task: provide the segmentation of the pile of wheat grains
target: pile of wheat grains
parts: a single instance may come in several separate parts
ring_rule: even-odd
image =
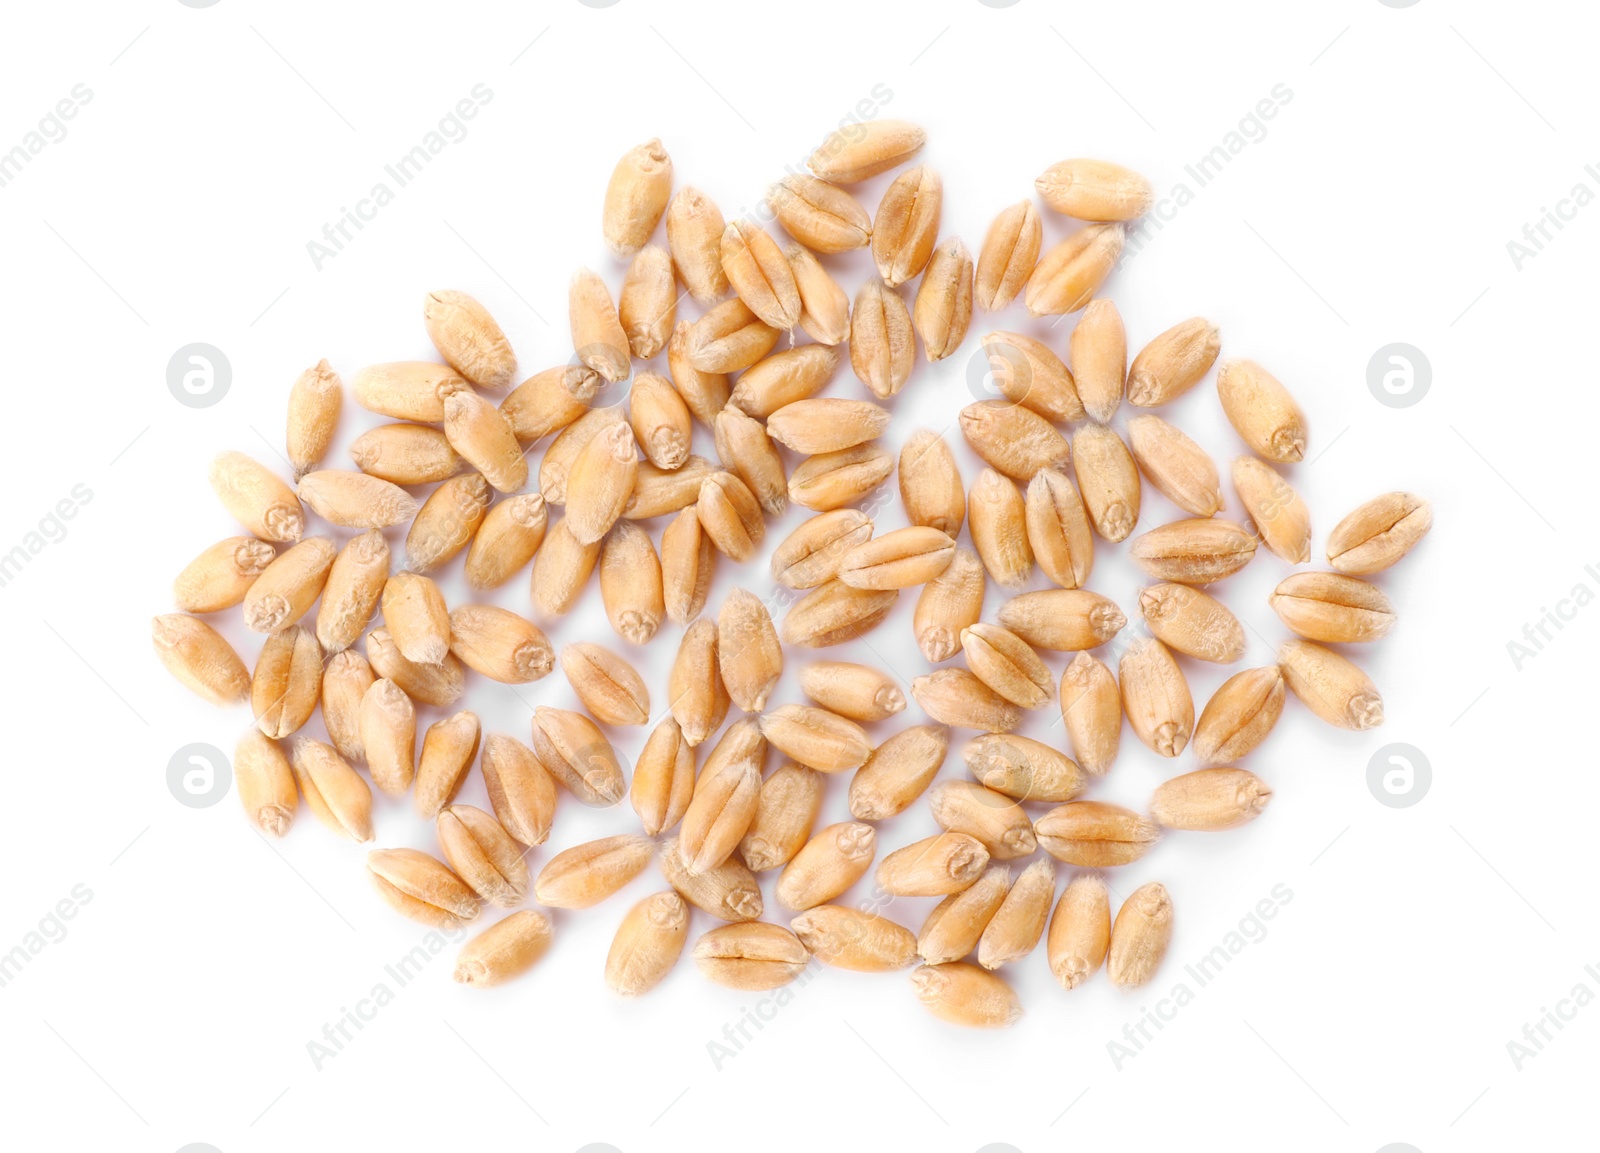
[[[1246,650],[1239,619],[1203,589],[1248,565],[1260,545],[1294,566],[1311,560],[1310,516],[1275,465],[1302,461],[1308,429],[1292,394],[1261,365],[1237,358],[1217,366],[1216,397],[1247,449],[1231,473],[1250,526],[1225,520],[1218,468],[1195,440],[1150,411],[1109,426],[1120,404],[1157,409],[1194,387],[1218,362],[1219,329],[1196,317],[1155,336],[1129,362],[1122,317],[1101,290],[1152,190],[1142,176],[1103,160],[1063,160],[1034,182],[1046,208],[1086,223],[1043,256],[1040,210],[1026,198],[996,216],[975,262],[960,238],[939,238],[942,182],[925,164],[901,172],[871,215],[846,187],[909,162],[926,140],[913,124],[881,120],[833,134],[765,199],[791,245],[672,181],[672,163],[658,140],[631,149],[612,173],[601,216],[606,244],[629,263],[616,304],[602,277],[583,269],[570,282],[573,361],[515,383],[516,359],[500,327],[476,299],[455,290],[429,294],[422,319],[444,363],[392,362],[361,369],[350,384],[359,406],[389,419],[353,442],[354,471],[322,468],[342,408],[343,383],[324,360],[289,392],[286,452],[295,484],[237,451],[215,458],[210,484],[246,533],[209,546],[176,579],[177,613],[154,619],[156,654],[177,680],[216,705],[249,704],[256,723],[236,749],[236,784],[249,820],[270,835],[286,832],[302,799],[323,824],[358,843],[372,840],[372,785],[437,822],[437,850],[374,849],[366,861],[375,889],[397,911],[430,926],[457,928],[489,905],[582,909],[602,903],[656,861],[667,886],[622,915],[604,970],[613,990],[641,995],[663,979],[688,943],[691,905],[723,923],[700,934],[691,951],[705,977],[741,991],[778,988],[815,960],[860,972],[904,969],[929,1012],[959,1025],[1006,1026],[1022,1009],[1002,970],[1044,944],[1051,973],[1069,991],[1104,966],[1117,986],[1139,986],[1158,969],[1171,935],[1173,905],[1164,885],[1145,884],[1112,912],[1102,871],[1142,858],[1167,830],[1225,830],[1257,818],[1271,790],[1238,762],[1268,738],[1290,693],[1325,723],[1360,730],[1382,722],[1382,698],[1362,669],[1329,646],[1381,639],[1395,620],[1384,593],[1362,578],[1395,564],[1431,527],[1427,501],[1399,492],[1351,511],[1327,536],[1327,571],[1297,571],[1278,585],[1270,604],[1293,634],[1274,665],[1232,675],[1198,715],[1179,659],[1234,664]],[[959,430],[987,467],[967,485],[941,436],[918,430],[894,460],[878,443],[919,360],[938,361],[961,347],[974,309],[1001,311],[1019,297],[1032,316],[1082,312],[1062,352],[1013,331],[983,336],[998,398],[962,409]],[[651,723],[653,692],[618,648],[578,641],[556,653],[534,620],[494,605],[448,604],[430,575],[458,559],[473,590],[529,581],[532,615],[546,622],[569,611],[594,575],[620,649],[650,644],[665,616],[684,629],[659,715],[628,781],[606,730]],[[874,740],[867,730],[907,709],[898,678],[866,664],[813,660],[799,671],[806,704],[771,701],[786,659],[863,636],[883,622],[903,590],[915,590],[914,640],[931,667],[909,685],[928,722]],[[1156,582],[1136,595],[1149,634],[1122,645],[1115,672],[1092,654],[1128,624],[1117,602],[1088,588],[1095,550],[1132,535],[1146,481],[1191,516],[1133,537],[1130,556]],[[475,675],[515,686],[551,675],[557,664],[586,711],[537,706],[528,735],[481,734],[478,716],[461,708],[418,734],[417,704],[457,710]],[[551,915],[530,907],[500,918],[461,949],[455,979],[490,986],[528,971],[551,945]],[[1197,767],[1158,786],[1145,814],[1082,797],[1115,763],[1124,717],[1136,738],[1164,758],[1192,751]],[[561,790],[587,806],[632,805],[640,830],[564,848],[532,874],[526,857],[550,836]],[[791,501],[815,513],[776,547],[770,565],[714,607],[705,604],[715,565],[748,561]],[[868,249],[878,274],[851,302],[818,258]],[[203,616],[236,609],[265,640],[253,671]],[[896,473],[908,527],[878,535],[861,504]],[[943,833],[908,844],[878,841],[924,795]],[[1060,707],[1066,749],[1014,734],[1024,710]],[[917,933],[877,912],[888,896],[942,896]],[[850,821],[813,829],[833,776],[847,776]],[[954,729],[976,731],[959,752],[971,777],[938,779]],[[493,811],[453,801],[476,760]],[[757,874],[776,870],[775,898],[793,919],[768,921]],[[836,903],[876,862],[874,902]],[[987,581],[1011,593],[992,622],[981,619]],[[691,452],[694,421],[712,432],[717,462]],[[632,378],[625,404],[590,406],[602,389]],[[1074,653],[1058,684],[1038,650]],[[329,741],[296,735],[320,705]],[[313,518],[356,532],[341,546],[315,531]],[[861,389],[835,384],[844,344]],[[385,531],[409,524],[397,572]],[[679,322],[680,283],[705,312]],[[797,598],[774,624],[773,590]],[[633,370],[664,351],[667,373]],[[1056,860],[1076,869],[1057,897]],[[1054,587],[1022,592],[1038,568]]]

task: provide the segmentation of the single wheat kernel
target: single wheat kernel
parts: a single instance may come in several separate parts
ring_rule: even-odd
[[[723,921],[733,923],[759,919],[764,909],[760,887],[751,871],[737,859],[732,857],[717,867],[697,873],[690,873],[679,852],[677,838],[669,838],[662,843],[658,861],[660,871],[680,897],[690,904]]]
[[[1334,573],[1307,572],[1294,574],[1280,583],[1269,598],[1269,604],[1288,627],[1305,639],[1322,642],[1343,643],[1371,642],[1385,636],[1393,627],[1396,617],[1387,597],[1376,587],[1358,578]]]
[[[1070,991],[1089,979],[1103,964],[1110,945],[1112,925],[1107,888],[1102,878],[1095,873],[1083,873],[1074,877],[1065,888],[1051,918],[1046,945],[1048,965],[1052,974],[1064,990]]]
[[[1334,651],[1307,641],[1289,641],[1279,647],[1280,667],[1290,691],[1318,717],[1328,723],[1345,729],[1364,730],[1382,725],[1384,717],[1382,699],[1372,680],[1356,665]]]
[[[448,864],[482,899],[499,907],[514,907],[525,899],[529,885],[529,873],[522,850],[491,814],[473,806],[458,804],[446,808],[438,814],[436,826],[441,849]]]
[[[837,186],[804,174],[792,173],[768,187],[766,199],[780,224],[798,241],[814,251],[827,254],[836,254],[867,246],[871,237],[872,225],[866,209],[850,194]]]
[[[336,555],[334,544],[324,537],[307,537],[271,561],[245,594],[242,605],[245,624],[256,632],[273,632],[295,624],[306,614],[322,592]]]
[[[856,296],[851,315],[850,340],[850,362],[856,376],[877,398],[886,399],[899,393],[907,382],[915,362],[915,334],[910,314],[903,300],[887,284],[874,280],[864,284]]]
[[[876,849],[876,830],[870,825],[858,822],[843,822],[823,828],[803,846],[785,866],[776,883],[775,893],[780,903],[792,910],[803,911],[826,903],[841,895],[859,880],[871,865]]]
[[[925,165],[918,165],[898,175],[884,193],[873,222],[871,250],[880,275],[888,286],[893,288],[919,275],[928,264],[937,237],[942,207],[942,182],[937,174]]]
[[[359,717],[362,746],[373,782],[380,790],[391,795],[402,795],[411,787],[415,774],[416,717],[413,702],[391,679],[383,678],[375,681],[363,696]]]
[[[310,718],[317,705],[321,688],[323,653],[312,632],[295,624],[269,636],[262,649],[252,678],[251,703],[257,726],[264,735],[276,739],[284,738],[299,730]]]
[[[597,273],[581,267],[570,280],[568,294],[569,325],[572,342],[578,360],[609,383],[626,380],[631,371],[631,349],[609,290]]]
[[[324,358],[316,365],[305,370],[296,380],[290,391],[286,433],[286,454],[292,466],[296,480],[316,467],[326,453],[336,430],[342,404],[342,387],[339,377]]]
[[[507,395],[499,409],[508,419],[519,442],[525,447],[568,426],[584,414],[604,382],[601,376],[584,363],[553,367],[534,374]]]
[[[761,423],[730,404],[714,419],[713,432],[718,455],[724,466],[739,477],[756,497],[764,512],[775,517],[783,515],[788,506],[787,477],[782,459]]]
[[[1063,672],[1059,694],[1063,720],[1072,751],[1080,767],[1096,777],[1105,774],[1114,762],[1119,749],[1122,718],[1120,691],[1113,675],[1107,666],[1086,652],[1080,652]],[[1198,728],[1194,744],[1199,745]]]
[[[984,734],[970,741],[962,753],[971,774],[986,788],[1019,801],[1059,803],[1075,799],[1087,787],[1090,778],[1071,758],[1044,743],[1013,734]]]
[[[968,888],[945,897],[927,916],[917,936],[917,952],[929,965],[958,961],[970,954],[977,945],[988,923],[1003,903],[1010,881],[1009,867],[994,864]]]
[[[507,388],[515,376],[516,359],[502,329],[480,302],[462,291],[440,290],[430,293],[424,300],[424,321],[430,339],[445,361],[466,379],[479,386],[495,390]]]
[[[463,711],[430,725],[424,736],[415,781],[413,798],[417,812],[425,818],[435,818],[453,799],[479,750],[481,728],[478,716],[468,711]]]
[[[809,838],[823,799],[824,774],[787,760],[762,782],[754,815],[738,847],[738,855],[751,872],[761,872],[781,867],[791,860]]]
[[[211,487],[226,510],[253,536],[272,542],[294,542],[300,540],[305,526],[304,513],[295,491],[275,474],[243,453],[225,451],[212,460],[208,475]]]
[[[638,758],[630,791],[630,800],[646,835],[655,836],[674,827],[684,814],[693,795],[695,780],[695,764],[694,753],[676,720],[668,716],[653,730]]]
[[[978,307],[986,311],[996,311],[1009,305],[1026,283],[1036,264],[1042,241],[1042,224],[1032,201],[1026,198],[1003,210],[991,224],[984,240],[977,265],[975,299]]]
[[[962,433],[976,454],[993,468],[1014,480],[1026,483],[1041,469],[1067,465],[1071,451],[1067,440],[1043,417],[1026,407],[1005,401],[985,401],[969,405],[961,411],[959,419]]]
[[[979,964],[986,969],[992,970],[1027,956],[1038,944],[1045,930],[1054,896],[1055,870],[1051,859],[1040,858],[1028,866],[1012,885],[999,909],[989,921],[978,943]]]
[[[549,916],[540,910],[529,909],[514,913],[486,929],[467,943],[458,955],[452,976],[455,981],[473,987],[490,987],[512,979],[527,971],[548,951],[553,931],[553,924]]]
[[[1127,363],[1127,350],[1125,329],[1120,313],[1109,298],[1092,300],[1083,311],[1069,339],[1069,357],[1078,393],[1088,415],[1102,423],[1108,423],[1122,402]]]
[[[1217,390],[1225,415],[1250,449],[1266,459],[1282,463],[1294,463],[1303,459],[1307,443],[1305,416],[1286,388],[1260,365],[1248,360],[1227,360],[1218,367]]]
[[[1154,201],[1154,191],[1148,180],[1132,170],[1108,161],[1085,158],[1075,158],[1057,162],[1035,180],[1035,187],[1048,205],[1056,211],[1081,220],[1094,221],[1128,221],[1143,215]]]
[[[773,747],[802,764],[826,773],[841,772],[857,768],[866,761],[872,750],[870,738],[858,724],[822,708],[800,705],[782,705],[760,716],[761,733]]]
[[[1141,858],[1160,837],[1160,830],[1151,822],[1131,811],[1114,805],[1090,801],[1072,801],[1051,810],[1035,820],[1035,833],[1040,847],[1052,856],[1067,863],[1092,868],[1115,867]]]
[[[170,674],[192,692],[213,704],[224,706],[245,702],[250,696],[251,677],[241,659],[225,639],[209,625],[195,618],[179,614],[171,614],[152,618],[152,641],[158,657]]]
[[[1134,459],[1119,435],[1107,426],[1087,422],[1075,432],[1072,439],[1072,459],[1080,493],[1092,524],[1103,538],[1114,543],[1122,541],[1130,535],[1139,518],[1141,499],[1139,475]]]
[[[414,700],[439,707],[448,707],[460,698],[464,690],[464,671],[460,662],[450,653],[439,664],[422,664],[410,661],[400,652],[387,628],[377,628],[367,635],[366,656],[376,674],[393,680]]]
[[[916,938],[909,930],[872,912],[834,905],[822,905],[807,911],[789,922],[791,929],[816,959],[833,967],[862,972],[887,972],[905,968],[916,960]]]
[[[426,500],[413,522],[406,539],[406,567],[417,572],[427,572],[448,562],[469,545],[485,518],[492,495],[490,487],[481,474],[470,472],[444,481]]]
[[[935,785],[928,795],[932,812],[939,825],[949,831],[968,834],[981,842],[992,860],[1008,860],[1028,856],[1038,848],[1030,816],[1019,801],[970,781],[948,780]]]
[[[502,827],[523,844],[531,847],[545,842],[549,834],[556,804],[556,782],[527,746],[505,734],[491,733],[483,740],[480,769],[493,810]]]
[[[815,511],[831,511],[861,500],[886,481],[894,469],[894,459],[873,442],[843,450],[810,457],[793,470],[789,480],[789,497],[796,503]]]
[[[912,694],[927,715],[940,724],[992,732],[1010,732],[1021,722],[1021,710],[991,689],[966,669],[946,668],[915,678],[911,684]]]
[[[898,598],[898,590],[875,590],[855,589],[834,578],[814,589],[789,609],[783,620],[781,635],[784,643],[805,647],[825,647],[854,640],[875,628],[886,618]]]
[[[949,730],[940,726],[918,725],[902,730],[880,744],[853,777],[849,790],[848,801],[851,814],[860,820],[882,820],[904,811],[920,797],[943,765],[948,750]]]
[[[668,616],[675,624],[688,625],[702,610],[708,595],[717,553],[713,542],[702,528],[696,503],[692,503],[679,512],[663,531],[661,538],[661,560],[663,595]]]
[[[464,574],[469,587],[481,591],[500,587],[507,583],[530,562],[544,539],[548,524],[548,515],[543,497],[536,492],[509,497],[491,506],[473,537],[464,565]]]
[[[624,996],[640,996],[659,984],[676,964],[687,938],[689,919],[687,906],[676,892],[667,891],[653,894],[636,903],[624,917],[610,945],[603,976],[609,988]]]
[[[676,325],[677,292],[671,259],[666,250],[654,245],[646,245],[635,254],[624,277],[618,299],[618,319],[628,340],[632,355],[639,360],[650,360],[665,347]]]
[[[580,451],[569,473],[565,525],[580,545],[599,542],[620,517],[637,481],[638,450],[632,429],[624,422],[601,429]]]
[[[1089,225],[1051,249],[1040,261],[1029,278],[1023,295],[1029,315],[1036,316],[1071,313],[1083,308],[1093,298],[1120,258],[1126,234],[1125,226],[1120,223],[1099,223]]]
[[[367,858],[368,875],[379,895],[399,913],[436,929],[455,930],[476,917],[480,909],[480,901],[470,888],[443,863],[423,852],[408,848],[371,850]]]
[[[364,657],[351,649],[336,654],[328,660],[323,672],[321,688],[321,710],[330,741],[341,756],[352,761],[364,760],[364,751],[360,740],[359,719],[360,704],[367,690],[376,678],[371,666]]]
[[[800,671],[801,690],[819,705],[851,720],[862,722],[881,721],[904,710],[907,699],[893,677],[882,671],[859,663],[831,662],[812,662]]]
[[[441,663],[450,651],[451,628],[448,609],[439,586],[429,578],[413,572],[401,571],[390,576],[384,587],[381,603],[384,620],[390,635],[403,656],[415,663],[429,665]]]
[[[780,987],[794,980],[809,963],[810,955],[795,935],[787,929],[766,922],[751,921],[711,929],[695,942],[693,954],[697,966],[707,978],[726,987],[743,991],[763,991]]]
[[[984,969],[962,962],[938,965],[922,965],[910,974],[914,990],[925,1008],[936,1017],[952,1024],[978,1028],[1004,1028],[1015,1024],[1023,1014],[1023,1007],[1017,995],[1003,979]]]
[[[616,256],[629,257],[646,243],[665,210],[671,191],[673,169],[671,160],[660,140],[654,138],[632,148],[619,159],[608,182],[602,209],[602,234],[608,246]]]
[[[1397,492],[1375,498],[1354,510],[1335,526],[1328,537],[1327,556],[1330,566],[1347,575],[1367,575],[1387,569],[1407,554],[1432,528],[1432,511],[1430,502],[1413,494]]]
[[[1136,638],[1124,651],[1119,662],[1118,675],[1124,711],[1134,732],[1147,747],[1164,757],[1177,757],[1187,745],[1194,728],[1193,700],[1185,676],[1166,646],[1154,638]]]
[[[730,591],[719,612],[717,623],[717,649],[721,677],[731,700],[746,712],[759,713],[765,708],[783,670],[783,654],[778,635],[766,605],[753,594],[743,589],[736,588]]]
[[[1156,407],[1170,402],[1189,390],[1208,372],[1216,360],[1220,349],[1220,332],[1216,326],[1203,317],[1194,317],[1175,325],[1152,339],[1134,358],[1129,368],[1127,383],[1127,398],[1130,404],[1141,407]]]
[[[428,425],[409,423],[390,423],[371,428],[353,441],[349,450],[351,458],[360,471],[398,485],[428,484],[443,481],[463,471],[468,465],[451,446],[442,430]]]
[[[560,654],[561,667],[569,683],[585,707],[601,722],[614,725],[644,725],[650,716],[649,694],[642,678],[625,659],[593,643],[576,642],[564,646]]]
[[[271,544],[248,536],[238,536],[224,539],[204,550],[181,571],[173,585],[174,605],[185,613],[204,614],[239,606],[253,584],[277,556]]]
[[[510,420],[496,407],[474,392],[462,389],[445,400],[444,431],[452,447],[499,492],[510,493],[520,490],[528,481],[528,464]]]
[[[1128,897],[1119,910],[1112,928],[1107,970],[1113,984],[1121,988],[1135,988],[1148,982],[1160,965],[1171,939],[1173,910],[1167,891],[1161,884],[1152,882],[1141,887]]]
[[[914,610],[912,624],[918,648],[931,663],[939,663],[959,652],[961,631],[978,621],[982,612],[985,589],[984,565],[974,551],[959,545],[944,572],[923,587]]]
[[[298,484],[299,498],[321,517],[333,524],[350,528],[386,528],[413,519],[419,506],[415,498],[398,486],[363,473],[325,469],[307,473]]]
[[[1150,811],[1157,822],[1169,829],[1212,831],[1233,828],[1254,820],[1266,806],[1272,795],[1265,782],[1254,774],[1239,768],[1207,768],[1172,778],[1158,787],[1152,797]]]
[[[1126,624],[1126,618],[1118,606],[1107,598],[1084,589],[1054,589],[1020,594],[1005,602],[999,611],[999,623],[1030,645],[1054,651],[1079,651],[1096,647],[1111,640]]]
[[[902,447],[898,462],[898,480],[902,502],[909,522],[914,526],[926,526],[939,530],[953,540],[959,533],[966,514],[965,490],[952,451],[943,437],[926,428],[914,431]]]
[[[594,807],[604,807],[616,804],[622,799],[626,788],[621,767],[609,742],[595,723],[577,712],[541,706],[535,709],[532,727],[532,748],[539,762],[548,773],[582,803]]]
[[[930,362],[941,360],[956,352],[964,339],[972,315],[973,262],[960,238],[952,237],[938,244],[931,256],[916,295],[913,310],[913,324]]]
[[[695,300],[703,305],[712,305],[728,291],[729,285],[720,261],[720,242],[727,223],[715,202],[694,187],[684,187],[675,194],[667,206],[665,216],[666,234],[674,268]]]
[[[671,471],[681,467],[689,457],[692,434],[692,417],[687,404],[667,379],[655,373],[641,372],[636,377],[629,395],[629,418],[635,438],[650,463],[663,470]]]
[[[319,821],[336,833],[360,843],[372,840],[371,811],[371,791],[364,779],[329,745],[301,736],[292,745],[291,763],[296,782],[310,809]]]
[[[353,393],[358,403],[369,411],[398,420],[437,424],[444,419],[444,401],[451,393],[470,387],[466,381],[450,367],[432,362],[412,361],[380,364],[367,367],[356,374],[351,383]]]
[[[1026,583],[1033,569],[1034,559],[1026,528],[1026,509],[1024,500],[1014,484],[992,468],[986,468],[975,481],[969,496],[969,530],[973,544],[989,575],[1004,588],[1015,589]]]
[[[1196,517],[1210,517],[1222,508],[1222,500],[1219,476],[1215,465],[1205,451],[1184,433],[1153,414],[1143,413],[1128,419],[1128,444],[1134,458],[1145,475],[1162,494],[1185,511]]]
[[[298,808],[299,796],[290,763],[278,743],[252,728],[242,736],[236,747],[233,770],[240,800],[251,823],[263,832],[280,837],[286,833]]]
[[[900,120],[879,119],[862,122],[854,121],[847,126],[830,132],[806,161],[812,172],[821,179],[834,184],[854,184],[897,166],[917,153],[926,142],[926,132],[916,125]]]
[[[793,269],[771,236],[763,229],[742,221],[735,221],[727,226],[722,237],[720,251],[723,269],[736,295],[760,321],[777,330],[792,330],[798,323],[801,312],[800,294]]]
[[[1139,595],[1140,610],[1153,635],[1172,649],[1198,659],[1225,664],[1232,663],[1242,658],[1246,647],[1244,628],[1235,615],[1224,605],[1200,590],[1178,584],[1166,583],[1145,588]]]
[[[1270,466],[1252,457],[1240,457],[1233,463],[1232,476],[1235,489],[1261,540],[1271,552],[1292,564],[1305,563],[1310,560],[1311,525],[1308,507],[1290,485]]]
[[[553,908],[579,909],[592,907],[620,890],[648,865],[655,846],[647,837],[634,834],[624,834],[586,842],[560,852],[546,862],[534,883],[535,897],[540,903]]]
[[[1083,419],[1085,411],[1073,374],[1057,355],[1042,342],[1015,332],[997,331],[984,335],[981,342],[989,364],[988,382],[1007,400],[1027,408],[1050,421],[1065,423]]]

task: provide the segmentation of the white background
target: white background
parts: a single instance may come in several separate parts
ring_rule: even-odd
[[[1350,1150],[1567,1146],[1600,1049],[1600,1008],[1586,1008],[1518,1071],[1506,1045],[1581,982],[1600,993],[1600,940],[1583,819],[1598,801],[1590,748],[1597,614],[1583,611],[1518,671],[1506,644],[1592,574],[1593,272],[1600,213],[1583,211],[1518,271],[1505,245],[1580,181],[1594,188],[1593,17],[1578,5],[1175,3],[1110,6],[814,3],[782,11],[725,3],[355,4],[141,1],[13,8],[0,84],[0,150],[9,149],[79,82],[93,98],[0,194],[10,417],[0,553],[18,544],[78,484],[93,498],[0,594],[8,650],[8,821],[0,952],[20,944],[76,885],[93,896],[0,993],[0,1067],[11,1147],[144,1150],[378,1147],[679,1148],[706,1144],[1055,1148],[1070,1142]],[[1226,354],[1254,356],[1290,385],[1310,415],[1311,450],[1290,479],[1313,508],[1316,556],[1335,520],[1372,494],[1406,488],[1434,500],[1434,534],[1380,582],[1402,617],[1390,638],[1355,655],[1384,691],[1386,725],[1359,735],[1326,728],[1293,701],[1269,742],[1246,761],[1276,792],[1263,819],[1232,834],[1177,834],[1109,879],[1118,893],[1161,879],[1178,909],[1172,951],[1151,986],[1124,995],[1103,977],[1064,995],[1037,952],[1009,970],[1028,1012],[1011,1031],[964,1033],[925,1015],[905,976],[821,971],[720,1070],[707,1047],[759,1000],[709,984],[686,959],[649,997],[625,1004],[600,979],[607,943],[629,903],[663,885],[655,869],[595,910],[558,914],[551,954],[519,983],[482,993],[449,981],[454,945],[318,1071],[306,1049],[426,934],[371,894],[358,846],[337,841],[304,810],[281,844],[254,834],[231,796],[208,810],[180,806],[166,787],[167,759],[191,741],[231,750],[249,715],[209,709],[161,672],[147,635],[179,568],[234,527],[204,482],[209,456],[236,447],[279,469],[285,394],[299,370],[325,356],[347,378],[368,362],[432,356],[420,319],[425,291],[456,286],[483,299],[509,332],[524,374],[568,359],[565,284],[580,264],[621,283],[598,229],[601,194],[617,156],[659,134],[677,172],[737,217],[878,84],[891,94],[878,113],[924,124],[945,188],[944,227],[976,251],[989,220],[1056,159],[1103,155],[1144,171],[1165,195],[1279,83],[1293,100],[1108,282],[1135,346],[1190,314],[1217,321]],[[419,178],[319,272],[305,245],[481,82],[494,98]],[[1010,326],[1065,346],[1066,332],[1016,310],[976,320],[960,353],[918,373],[897,401],[889,448],[918,427],[951,428],[981,331]],[[1107,1050],[1280,884],[1293,896],[1218,976],[1120,1069]],[[1264,600],[1288,567],[1265,551],[1217,592],[1251,626],[1247,664],[1266,664],[1285,633]],[[215,408],[183,408],[165,386],[168,357],[193,340],[218,345],[232,364],[232,390]],[[1432,364],[1432,390],[1413,408],[1380,405],[1366,386],[1369,357],[1395,340],[1418,346]],[[635,659],[660,701],[677,626],[638,652],[610,634],[592,584],[578,613],[549,627],[553,642],[596,638]],[[1395,740],[1426,753],[1433,787],[1413,808],[1388,808],[1367,788],[1368,759]],[[490,727],[526,738],[531,702],[573,703],[559,675],[515,691],[473,677],[467,702]],[[1122,759],[1092,795],[1136,806],[1190,758],[1164,764],[1125,732]],[[1225,464],[1240,450],[1208,380],[1166,412]],[[822,654],[920,672],[907,595],[870,642]],[[587,811],[563,797],[552,841],[531,857],[634,826],[632,810]],[[1142,579],[1119,548],[1101,547],[1091,585],[1133,611]],[[407,804],[379,797],[378,844],[434,846]],[[921,806],[879,830],[884,852],[934,830]],[[736,583],[769,591],[762,563],[721,565],[711,607]],[[1231,672],[1184,661],[1199,704]],[[348,404],[336,453],[377,419]],[[852,294],[870,263],[859,254],[830,263]],[[933,902],[899,900],[888,914],[915,929]],[[218,618],[253,663],[256,643],[229,612]],[[1145,525],[1179,515],[1146,487]],[[800,701],[795,651],[776,701]],[[528,612],[524,578],[492,599]],[[831,783],[825,819],[845,816],[843,779]],[[1024,731],[1060,740],[1047,708]],[[646,731],[613,734],[630,762]],[[865,395],[846,367],[830,394]],[[968,483],[979,466],[951,432]],[[1072,227],[1047,212],[1047,244]],[[855,189],[873,207],[887,178]],[[801,519],[770,525],[767,550]],[[463,799],[485,803],[475,771]]]

